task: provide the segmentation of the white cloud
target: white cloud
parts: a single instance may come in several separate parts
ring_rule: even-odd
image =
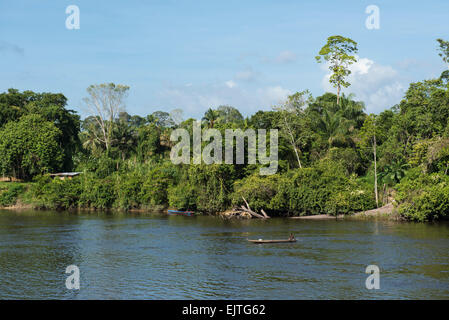
[[[236,83],[234,81],[230,80],[228,81],[226,81],[225,84],[228,88],[232,88],[236,86]]]
[[[375,62],[367,58],[359,58],[357,62],[351,65],[350,68],[351,72],[357,74],[367,74],[371,67],[372,67],[374,63]]]
[[[392,67],[379,64],[367,58],[359,58],[358,61],[350,66],[351,74],[348,78],[351,86],[342,90],[346,93],[354,93],[357,99],[365,102],[368,113],[377,113],[389,108],[398,103],[402,98],[406,90],[406,86],[397,71]],[[335,88],[328,82],[331,74],[326,64],[322,66],[329,72],[322,78],[322,86],[326,91],[335,92]]]

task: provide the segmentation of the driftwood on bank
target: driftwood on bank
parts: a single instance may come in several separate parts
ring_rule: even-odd
[[[242,204],[241,209],[249,213],[253,216],[262,219],[266,219],[270,218],[265,212],[262,208],[262,211],[261,209],[262,215],[257,213],[252,210],[251,209],[248,203],[244,197],[242,195],[242,198],[246,205],[246,209]]]
[[[242,195],[242,198],[246,205],[246,207],[242,205],[239,207],[234,207],[233,209],[220,213],[220,216],[226,219],[234,218],[245,219],[249,219],[253,217],[261,219],[266,219],[270,218],[262,208],[261,213],[263,214],[260,214],[252,210],[245,198]]]
[[[261,211],[262,215],[263,214],[265,218],[270,218],[265,212],[262,208]]]
[[[265,219],[265,217],[264,216],[257,213],[251,210],[246,208],[243,206],[241,206],[241,210],[242,210],[249,213],[253,216],[258,218]]]
[[[233,209],[223,212],[219,213],[220,217],[224,218],[225,219],[251,219],[252,217],[253,216],[249,213],[238,208],[233,208]]]

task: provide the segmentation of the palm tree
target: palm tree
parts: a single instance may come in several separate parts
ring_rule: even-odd
[[[317,126],[320,131],[322,136],[328,143],[329,147],[335,144],[345,144],[349,143],[347,133],[351,124],[346,118],[344,118],[340,112],[333,112],[323,109],[321,116],[317,120]]]
[[[137,139],[136,132],[133,127],[128,124],[127,122],[123,121],[118,121],[114,127],[113,133],[113,137],[112,141],[114,146],[116,146],[120,153],[122,160],[125,160],[126,156],[130,154],[131,150],[132,152],[137,143]]]
[[[90,150],[91,150],[92,153],[96,153],[100,148],[100,143],[96,136],[94,135],[92,131],[84,131],[80,133],[80,140],[82,141],[82,145],[85,149]]]
[[[317,127],[321,133],[322,137],[328,142],[329,147],[337,144],[349,146],[354,144],[351,134],[354,130],[361,127],[366,117],[364,111],[365,107],[363,103],[353,100],[354,96],[353,93],[347,96],[342,94],[339,106],[335,101],[333,95],[329,95],[320,100],[319,103],[315,103],[309,112],[315,121]]]
[[[343,94],[341,97],[339,106],[338,111],[342,116],[348,120],[353,122],[353,126],[359,128],[362,126],[366,116],[364,112],[365,106],[363,102],[352,100],[356,96],[352,93],[347,96]]]
[[[83,130],[80,134],[80,140],[84,148],[91,151],[94,154],[102,151],[105,149],[105,145],[101,134],[101,130],[97,123],[93,119],[93,117],[87,117],[83,122],[82,126]]]
[[[211,109],[213,108],[209,108],[205,113],[203,118],[201,119],[207,122],[209,128],[213,128],[215,124],[219,119],[219,113],[215,110]]]

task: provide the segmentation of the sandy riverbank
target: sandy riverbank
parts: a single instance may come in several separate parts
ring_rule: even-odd
[[[349,218],[368,218],[373,217],[392,218],[396,219],[393,214],[394,205],[390,203],[382,207],[370,210],[355,213],[351,215],[342,215],[334,216],[325,214],[305,216],[291,217],[291,219],[312,220],[338,219]]]

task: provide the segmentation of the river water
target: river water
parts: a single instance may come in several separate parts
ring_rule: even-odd
[[[402,223],[379,221],[344,221],[324,220],[320,221],[281,219],[238,221],[226,221],[213,217],[187,217],[156,214],[135,214],[77,213],[42,211],[0,211],[0,299],[449,299],[449,223],[432,224]],[[368,290],[364,284],[368,276],[365,272],[367,265],[377,265],[380,269],[380,289]],[[66,289],[66,268],[74,264],[80,269],[80,290]],[[299,239],[297,243],[255,245],[245,239],[270,239],[287,238],[291,231]]]

